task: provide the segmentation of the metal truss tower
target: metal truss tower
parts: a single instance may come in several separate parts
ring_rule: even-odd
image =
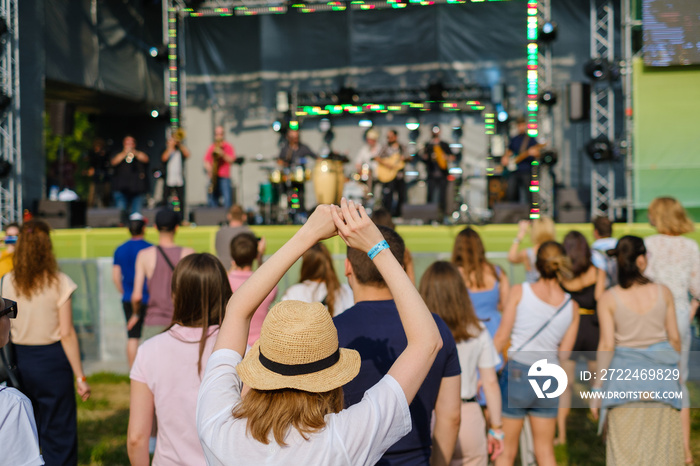
[[[591,59],[604,59],[610,64],[614,63],[614,12],[611,0],[590,0],[590,42]],[[615,139],[614,117],[615,113],[614,102],[614,90],[608,79],[592,81],[591,94],[591,138],[594,139],[600,136],[604,136],[612,143]],[[615,198],[614,173],[611,162],[595,164],[591,173],[591,218],[598,216],[606,216],[614,221],[614,206]]]
[[[9,222],[20,221],[22,214],[22,190],[21,173],[22,169],[20,143],[20,104],[19,49],[18,45],[19,35],[18,0],[0,0],[0,21],[4,21],[8,30],[0,40],[0,100],[0,105],[7,104],[5,109],[0,108],[0,164],[10,163],[10,175],[0,180],[0,226],[4,228]]]

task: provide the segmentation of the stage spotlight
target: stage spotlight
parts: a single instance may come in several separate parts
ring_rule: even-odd
[[[589,60],[584,65],[584,74],[591,79],[595,81],[600,81],[608,79],[616,79],[619,75],[619,70],[613,67],[610,62],[602,58],[598,57]]]
[[[546,148],[541,150],[540,155],[540,160],[543,165],[551,166],[555,165],[558,161],[558,152],[554,149],[550,148]]]
[[[338,104],[343,105],[353,105],[359,102],[359,96],[354,88],[342,86],[336,94],[336,100]]]
[[[442,82],[436,82],[430,84],[427,89],[428,97],[429,101],[440,101],[444,100],[446,90]]]
[[[155,46],[149,48],[149,55],[153,58],[159,61],[166,61],[168,58],[168,46],[164,44],[163,45]]]
[[[508,122],[509,116],[508,112],[504,110],[500,110],[497,114],[497,120],[502,123]]]
[[[456,117],[452,122],[451,124],[452,130],[452,136],[453,140],[457,141],[461,140],[461,139],[463,135],[463,129],[462,127],[463,123],[461,119]]]
[[[360,127],[367,128],[371,128],[373,125],[373,121],[369,119],[361,119],[363,120],[359,120],[358,124]]]
[[[540,42],[545,43],[550,43],[554,41],[557,37],[557,25],[554,21],[546,20],[543,24],[539,31],[538,37]]]
[[[297,121],[290,121],[289,124],[289,129],[294,131],[298,131],[299,129],[299,122]]]
[[[0,91],[0,112],[4,111],[11,105],[12,99],[4,93],[5,92]]]
[[[278,132],[280,132],[282,127],[282,125],[280,121],[275,121],[272,123],[272,127],[273,131]]]
[[[0,179],[3,179],[9,176],[12,170],[12,164],[3,158],[1,161],[0,159]]]
[[[544,89],[539,95],[538,100],[540,104],[547,106],[554,106],[557,102],[557,94],[554,90],[548,89]]]
[[[1,38],[10,31],[7,25],[6,19],[4,16],[0,16],[0,38]]]
[[[158,118],[160,114],[158,109],[153,109],[150,114],[152,118]]]
[[[586,151],[591,159],[595,163],[613,160],[613,148],[611,143],[605,135],[600,135],[589,141],[586,147]]]
[[[419,121],[414,117],[410,117],[406,122],[405,124],[406,128],[410,131],[416,131],[419,129],[420,125]]]

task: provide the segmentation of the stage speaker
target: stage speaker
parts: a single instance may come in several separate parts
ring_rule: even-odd
[[[120,208],[87,208],[86,225],[93,228],[105,228],[118,227],[122,222],[122,214]]]
[[[586,121],[590,120],[590,112],[591,90],[589,83],[579,82],[571,82],[567,87],[567,97],[569,113],[569,120],[573,122],[578,121]]]
[[[424,223],[429,223],[433,221],[440,221],[437,203],[433,203],[429,204],[414,204],[416,205],[407,204],[402,207],[402,219],[406,221],[417,220],[421,221]]]
[[[36,218],[45,222],[53,229],[77,228],[84,227],[86,223],[86,203],[83,201],[73,201],[67,202],[61,201],[39,200]]]
[[[65,101],[53,101],[48,103],[49,121],[51,128],[53,134],[57,136],[63,136],[72,135],[74,128],[74,118],[75,106]]]
[[[574,188],[559,188],[556,194],[557,216],[557,222],[562,223],[587,223],[588,210],[580,198],[578,190]]]
[[[227,208],[223,207],[209,207],[201,206],[192,208],[191,218],[191,222],[197,225],[221,225],[226,223]]]
[[[494,204],[493,208],[494,214],[492,218],[492,223],[517,223],[521,220],[529,220],[530,206],[527,204],[508,202]]]

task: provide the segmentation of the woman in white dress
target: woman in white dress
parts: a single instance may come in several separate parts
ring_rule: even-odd
[[[351,288],[346,284],[341,284],[334,269],[331,255],[327,248],[321,243],[317,243],[303,254],[301,270],[299,283],[288,288],[281,300],[294,300],[308,302],[320,302],[326,306],[332,316],[336,316],[355,304]]]
[[[688,362],[691,340],[690,324],[694,316],[692,300],[700,300],[700,252],[697,242],[682,236],[694,230],[694,226],[682,206],[676,199],[669,197],[658,197],[650,203],[648,213],[650,222],[659,234],[645,238],[648,260],[648,266],[645,272],[648,277],[655,282],[667,286],[673,294],[678,328],[681,339],[681,378],[683,382],[684,402],[681,412],[686,463],[692,463],[692,453],[690,447],[690,413],[685,382],[688,376]]]

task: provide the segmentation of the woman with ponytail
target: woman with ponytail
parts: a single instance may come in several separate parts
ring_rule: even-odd
[[[592,384],[592,392],[679,392],[681,375],[678,366],[681,345],[674,307],[673,295],[666,286],[651,282],[644,274],[647,264],[646,248],[643,239],[633,236],[625,236],[619,240],[616,248],[607,253],[617,257],[619,284],[605,292],[598,301],[598,316],[600,330],[596,374],[608,374],[612,371],[642,375],[638,378],[623,380],[619,377],[596,377]],[[637,465],[682,464],[684,455],[680,411],[682,400],[662,398],[642,401],[628,398],[610,397],[603,395],[604,400],[597,398],[590,405],[595,418],[602,404],[599,433],[607,426],[606,465]],[[664,376],[651,378],[645,375],[659,373]]]
[[[323,243],[317,243],[303,254],[300,277],[300,283],[292,286],[286,290],[282,300],[294,300],[306,302],[320,302],[326,306],[332,316],[338,315],[355,304],[352,291],[348,285],[340,283],[334,269],[331,254]]]
[[[197,435],[195,418],[197,395],[206,364],[211,353],[232,292],[226,272],[218,259],[213,255],[205,253],[189,255],[180,261],[173,272],[171,287],[174,307],[173,319],[169,328],[162,333],[144,342],[139,349],[130,375],[131,381],[130,412],[127,439],[128,454],[132,465],[149,465],[149,441],[155,410],[158,420],[158,433],[153,464],[184,465],[205,464],[204,454]]]
[[[559,282],[573,278],[571,263],[562,246],[554,241],[546,241],[538,248],[535,265],[540,277],[536,282],[513,286],[507,300],[500,326],[493,340],[497,351],[502,351],[509,339],[508,361],[501,377],[503,429],[505,436],[505,449],[503,455],[496,459],[496,465],[512,465],[515,461],[520,433],[526,415],[529,419],[532,429],[535,458],[540,466],[556,465],[553,446],[558,402],[558,398],[538,398],[529,382],[528,373],[531,367],[545,359],[547,364],[558,364],[560,359],[568,358],[575,342],[579,321],[579,307],[562,289]],[[544,388],[547,393],[553,392],[552,388]],[[562,389],[557,385],[555,391]]]

